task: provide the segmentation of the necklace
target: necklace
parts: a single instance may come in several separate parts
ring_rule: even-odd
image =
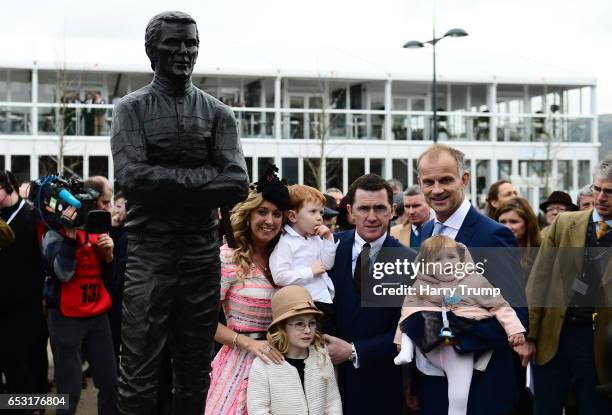
[[[268,275],[270,272],[268,266],[263,266],[260,261],[256,260],[254,255],[252,258],[253,263],[265,274]]]

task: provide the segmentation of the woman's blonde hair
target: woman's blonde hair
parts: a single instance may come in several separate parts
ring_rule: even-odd
[[[268,343],[284,355],[289,351],[289,339],[286,330],[286,326],[287,320],[282,320],[268,329],[267,338]],[[320,353],[324,359],[325,354],[323,352],[325,345],[322,335],[318,329],[316,329],[314,335],[313,343],[312,344],[316,351]]]
[[[234,250],[234,262],[237,267],[237,275],[238,279],[246,279],[255,266],[253,262],[253,252],[249,219],[252,211],[260,206],[264,201],[262,194],[251,188],[245,201],[236,205],[231,216],[231,224],[237,246]],[[280,237],[280,232],[273,240],[268,243],[267,252],[271,253]],[[285,212],[283,212],[283,222],[284,220]]]

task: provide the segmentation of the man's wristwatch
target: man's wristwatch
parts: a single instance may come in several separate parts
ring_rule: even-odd
[[[355,363],[357,357],[356,350],[354,344],[355,343],[351,343],[351,349],[352,347],[351,353],[348,360],[352,363]]]

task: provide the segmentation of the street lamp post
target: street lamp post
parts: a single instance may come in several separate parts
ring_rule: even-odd
[[[434,26],[433,39],[425,42],[413,40],[405,43],[403,47],[408,49],[421,48],[425,46],[425,44],[431,44],[433,48],[433,71],[432,94],[433,127],[432,131],[433,133],[433,139],[434,143],[437,142],[438,136],[437,109],[437,90],[436,57],[436,44],[445,37],[463,37],[469,34],[464,30],[459,28],[451,29],[443,36],[436,38],[435,33],[435,28]]]

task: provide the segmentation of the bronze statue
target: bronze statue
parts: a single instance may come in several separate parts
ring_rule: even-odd
[[[210,355],[217,323],[220,279],[218,207],[231,206],[245,198],[248,190],[248,175],[237,132],[236,120],[230,108],[194,86],[190,78],[198,55],[199,38],[196,23],[192,17],[182,12],[164,12],[152,18],[146,29],[145,48],[155,74],[151,84],[124,97],[114,108],[111,143],[117,186],[130,202],[126,226],[128,233],[128,256],[125,277],[119,393],[119,411],[123,414],[149,414],[156,397],[158,374],[162,352],[167,344],[172,356],[174,379],[173,413],[202,415],[209,383]]]

